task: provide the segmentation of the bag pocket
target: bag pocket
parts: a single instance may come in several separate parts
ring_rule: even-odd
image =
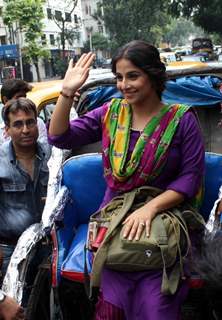
[[[165,214],[160,214],[152,221],[151,232],[148,239],[144,230],[139,240],[128,240],[127,238],[123,238],[123,230],[122,226],[118,227],[114,232],[108,247],[107,254],[106,266],[112,269],[122,271],[130,272],[136,271],[155,270],[171,266],[176,262],[178,247],[178,242],[180,238],[180,228],[177,223],[174,227],[173,224],[172,219]]]

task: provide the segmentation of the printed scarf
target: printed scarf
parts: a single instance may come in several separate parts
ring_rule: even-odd
[[[153,117],[148,123],[141,134],[135,146],[130,159],[126,161],[130,138],[130,132],[132,121],[132,109],[125,99],[112,99],[112,100],[105,114],[103,122],[103,152],[104,174],[106,180],[109,187],[115,190],[119,190],[125,192],[142,185],[149,183],[159,175],[165,163],[167,156],[169,147],[180,120],[183,115],[190,107],[183,105],[164,105],[158,114]]]

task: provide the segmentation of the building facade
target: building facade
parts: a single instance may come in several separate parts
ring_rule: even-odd
[[[67,60],[71,57],[77,59],[80,55],[84,46],[84,43],[88,40],[90,44],[90,49],[94,51],[92,40],[92,35],[95,33],[99,33],[105,36],[107,36],[104,24],[102,20],[93,17],[99,6],[99,0],[78,0],[74,6],[75,1],[71,0],[47,0],[43,6],[44,16],[43,22],[44,26],[43,30],[43,34],[39,42],[43,47],[50,51],[50,59],[43,59],[39,61],[40,74],[42,79],[56,76],[58,72],[58,68],[59,64],[63,59]],[[14,63],[8,62],[14,65],[22,64],[21,53],[22,48],[25,46],[23,34],[13,34],[4,26],[1,16],[0,19],[0,60],[4,45],[12,44],[16,46],[18,55],[13,57]],[[25,76],[30,81],[37,81],[37,75],[34,65],[29,66],[28,72],[31,74],[30,80],[27,74],[26,66],[23,65]],[[0,0],[0,14],[4,7],[6,1]],[[104,53],[97,50],[97,56],[102,57]]]
[[[94,17],[96,12],[100,9],[102,14],[103,13],[103,9],[100,5],[101,1],[97,0],[81,0],[82,7],[83,27],[84,35],[84,39],[85,41],[89,39],[91,34],[98,33],[105,35],[103,36],[107,36],[107,35],[104,23],[101,19],[95,19]]]
[[[77,57],[81,54],[81,50],[83,46],[83,37],[82,16],[81,1],[77,1],[76,5],[72,4],[75,1],[47,0],[43,7],[44,15],[45,17],[43,21],[44,26],[43,31],[43,35],[41,39],[41,44],[50,51],[51,60],[42,61],[41,66],[41,73],[44,78],[49,78],[57,75],[59,63],[61,59],[67,59],[70,57]]]
[[[89,40],[89,46],[91,51],[95,51],[98,61],[104,60],[104,58],[108,56],[107,50],[95,50],[93,42],[93,35],[97,33],[98,34],[102,35],[107,38],[108,36],[105,26],[104,21],[97,15],[96,17],[96,12],[100,11],[102,17],[103,13],[103,8],[101,5],[102,0],[81,0],[82,5],[83,27],[83,33],[84,39],[85,41]]]

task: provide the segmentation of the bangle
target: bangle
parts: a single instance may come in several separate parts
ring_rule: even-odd
[[[69,99],[74,99],[75,95],[75,94],[70,96],[66,95],[63,91],[60,91],[60,96],[61,94],[64,98]]]

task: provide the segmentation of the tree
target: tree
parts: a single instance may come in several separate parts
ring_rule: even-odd
[[[171,19],[171,20],[170,24],[168,24],[166,33],[164,34],[163,38],[163,42],[169,43],[173,46],[178,46],[187,45],[190,37],[200,36],[204,36],[204,31],[200,27],[196,27],[193,22],[187,20],[183,18],[178,18],[180,19]]]
[[[39,58],[49,56],[49,52],[41,46],[40,39],[41,38],[43,25],[42,20],[44,17],[43,9],[42,6],[45,0],[8,0],[5,8],[3,12],[3,21],[8,27],[11,32],[11,41],[15,42],[15,36],[18,36],[22,33],[24,33],[25,42],[25,46],[23,49],[23,54],[26,60],[30,62],[32,61],[35,66],[37,74],[38,81],[41,81],[39,70],[38,62]]]
[[[201,27],[205,30],[210,33],[215,32],[222,36],[221,20],[222,14],[222,0],[171,0],[169,7],[170,13],[177,17],[182,15],[185,17],[193,20],[195,24]]]
[[[55,63],[55,69],[58,74],[63,78],[67,69],[68,63],[68,57],[66,54],[66,42],[70,43],[68,44],[73,46],[73,42],[75,39],[79,39],[80,20],[78,19],[77,15],[74,15],[74,23],[70,23],[72,22],[72,14],[74,11],[78,3],[78,0],[73,0],[69,1],[64,1],[64,5],[65,15],[63,15],[61,11],[59,15],[55,13],[51,15],[55,23],[60,30],[60,37],[57,39],[59,44],[60,42],[61,44],[61,55],[60,53],[56,56],[54,61]]]
[[[101,50],[101,51],[107,49],[109,43],[107,38],[102,34],[98,33],[94,33],[93,35],[92,33],[92,41],[94,51]],[[86,52],[90,51],[90,42],[88,39],[84,45],[84,51]]]
[[[54,14],[52,16],[53,19],[56,24],[60,30],[61,43],[62,49],[62,56],[64,60],[65,58],[65,53],[66,41],[67,39],[68,43],[72,45],[74,40],[79,38],[79,34],[80,22],[77,16],[75,14],[74,19],[75,19],[74,24],[70,24],[71,20],[71,16],[75,9],[78,3],[78,0],[70,0],[72,1],[64,2],[65,5],[65,9],[66,13],[63,17],[62,13],[58,15]]]
[[[140,39],[147,40],[151,43],[157,44],[161,38],[164,31],[164,27],[168,20],[166,2],[168,1],[160,0],[102,0],[100,4],[99,8],[95,14],[95,18],[103,20],[110,37],[112,51],[121,46],[129,41],[136,39]]]

